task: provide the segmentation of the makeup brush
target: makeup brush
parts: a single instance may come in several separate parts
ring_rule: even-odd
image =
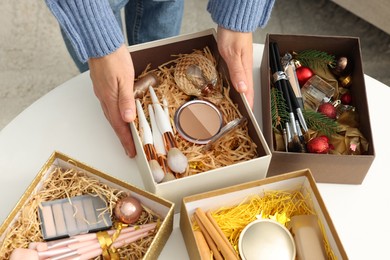
[[[166,171],[166,174],[163,179],[162,182],[165,182],[170,181],[176,179],[175,175],[170,171]],[[169,111],[169,107],[167,99],[164,96],[162,99],[163,104],[163,108],[166,115],[167,115],[168,119],[170,118]],[[162,137],[162,135],[159,136]],[[166,161],[165,159],[164,162]],[[165,151],[165,148],[164,149]]]
[[[287,88],[288,93],[289,91],[289,96],[295,109],[297,117],[298,117],[299,123],[298,127],[301,125],[305,132],[309,131],[300,106],[297,98],[295,94],[289,81],[286,82]]]
[[[93,250],[85,253],[61,259],[49,258],[46,260],[87,260],[95,258],[103,254],[103,250],[100,248]],[[142,233],[124,240],[119,241],[115,241],[112,245],[112,247],[117,248],[125,246],[145,237],[148,235],[148,232],[143,232],[145,233]]]
[[[148,104],[148,109],[150,120],[152,130],[153,140],[154,145],[157,155],[159,164],[160,164],[165,174],[164,178],[163,178],[162,182],[165,182],[166,180],[167,175],[172,175],[175,180],[175,177],[168,170],[166,166],[166,155],[167,153],[165,148],[164,143],[163,137],[158,128],[156,121],[154,112],[152,104]]]
[[[287,86],[288,79],[282,68],[280,60],[280,56],[277,44],[278,43],[272,42],[270,44],[270,53],[272,57],[271,60],[271,69],[273,70],[274,82],[282,92],[288,108],[290,120],[289,123],[291,130],[292,139],[291,144],[289,141],[289,151],[294,152],[302,152],[301,146],[303,146],[298,136],[295,121],[295,117],[294,112],[289,93]]]
[[[169,112],[168,106],[168,102],[166,98],[164,96],[162,99],[164,112],[165,112],[168,118],[170,117]]]
[[[283,139],[285,147],[285,151],[288,152],[288,137],[286,128],[283,128]]]
[[[298,136],[300,140],[301,144],[305,144],[305,140],[299,124],[298,120],[296,120],[296,129],[297,127]],[[301,151],[299,152],[305,153],[307,152],[306,145],[301,145],[300,147]]]
[[[61,254],[61,250],[69,250],[65,248],[58,248],[54,250],[48,251],[39,252],[33,249],[17,248],[12,251],[10,258],[10,260],[21,260],[19,259],[28,260],[39,260],[43,259],[50,260],[64,260],[68,259],[79,260],[86,260],[100,256],[103,252],[100,243],[96,240],[94,244],[93,244],[70,251],[62,253]],[[149,231],[143,230],[136,230],[143,232],[138,232],[130,236],[120,238],[120,235],[118,238],[111,246],[115,248],[121,247],[136,241],[148,235],[150,230]]]
[[[273,42],[272,45],[273,50],[275,59],[274,60],[276,67],[277,71],[283,72],[285,76],[286,77],[281,77],[278,81],[280,80],[282,87],[282,91],[284,92],[285,98],[288,98],[291,103],[290,112],[292,112],[296,114],[301,125],[305,132],[308,130],[302,111],[297,98],[294,92],[290,82],[287,75],[284,71],[281,62],[281,58],[277,42]]]
[[[78,244],[83,242],[92,241],[96,241],[97,237],[96,233],[90,233],[86,234],[73,236],[69,238],[55,240],[48,242],[36,242],[34,243],[36,248],[35,248],[38,252],[45,251],[70,245],[71,244]],[[155,223],[151,223],[129,227],[122,229],[120,234],[123,234],[133,232],[136,230],[145,230],[156,227],[156,223],[154,222]],[[106,231],[109,235],[111,235],[115,234],[116,230],[110,230]]]
[[[188,160],[184,154],[177,148],[177,144],[175,138],[174,140],[173,131],[170,122],[169,118],[167,116],[158,100],[157,96],[152,87],[149,87],[149,92],[151,95],[155,116],[156,122],[159,129],[162,134],[164,142],[165,147],[168,152],[167,155],[167,162],[168,166],[173,172],[181,174],[185,172],[187,168],[188,164]]]
[[[154,112],[153,107],[150,103],[148,106],[148,109],[150,120],[152,132],[154,145],[156,150],[157,154],[162,155],[166,155],[166,152],[162,135],[159,130],[157,125]]]
[[[12,254],[10,259],[45,259],[58,256],[59,255],[75,255],[79,249],[84,248],[88,251],[91,250],[95,249],[100,245],[95,242],[97,241],[90,240],[92,241],[87,241],[68,245],[68,246],[56,248],[51,250],[45,251],[37,251],[33,249],[29,248],[28,249],[22,248],[18,248],[13,250]]]
[[[147,121],[141,104],[139,100],[140,99],[136,99],[136,106],[138,118],[139,120],[140,132],[142,136],[143,146],[153,177],[156,182],[160,183],[164,177],[165,174],[162,168],[158,162],[158,158],[153,143],[153,136],[149,125]]]
[[[295,63],[299,63],[298,62],[294,60],[292,54],[288,52],[286,52],[282,58],[281,56],[281,63],[287,76],[290,83],[291,87],[298,102],[300,109],[303,110],[304,108],[303,100],[301,91],[299,83],[296,72],[296,67]]]
[[[164,96],[162,99],[163,107],[163,109],[169,120],[170,117],[169,110],[169,105],[167,100]],[[175,175],[170,171],[166,171],[166,174],[163,179],[162,182],[165,182],[170,181],[176,179]],[[162,135],[159,136],[162,137]],[[165,159],[164,162],[166,161]],[[164,149],[165,151],[165,148]]]
[[[59,260],[66,259],[80,259],[71,257],[76,257],[93,252],[101,251],[101,246],[98,239],[96,233],[92,233],[88,234],[91,240],[80,242],[72,243],[65,245],[61,242],[59,243],[60,247],[56,247],[43,251],[39,251],[32,249],[18,248],[14,249],[11,255],[10,259],[14,259],[17,260],[22,259],[26,260],[45,259]],[[120,234],[111,246],[116,248],[121,247],[125,245],[135,241],[149,234],[149,232],[156,227],[157,223],[149,223],[141,226],[128,228],[123,229]],[[30,243],[34,245],[32,246],[39,245],[44,245],[46,242],[38,242],[36,243]],[[115,230],[110,230],[106,232],[111,236],[117,231]],[[56,242],[57,241],[47,242],[48,243]],[[88,236],[84,236],[85,239]],[[101,254],[101,253],[95,256],[95,257]],[[82,258],[85,259],[90,259],[88,258]]]
[[[139,229],[128,233],[120,234],[116,240],[111,244],[113,245],[108,245],[111,247],[118,248],[135,241],[142,237],[143,237],[149,234],[149,230],[150,231],[155,228],[153,227],[148,227],[150,228]],[[79,248],[70,252],[53,256],[48,259],[55,260],[59,260],[68,259],[68,257],[81,256],[85,254],[89,254],[92,252],[98,252],[96,251],[103,249],[100,243],[97,239],[94,244],[84,247]],[[95,257],[100,255],[101,253],[95,256]],[[44,252],[39,252],[42,253]],[[79,258],[74,258],[77,259]],[[86,258],[89,259],[91,258]]]

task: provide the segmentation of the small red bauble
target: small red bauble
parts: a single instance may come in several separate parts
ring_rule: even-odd
[[[318,110],[317,111],[332,119],[336,119],[337,115],[337,112],[335,107],[330,103],[322,103],[318,108]]]
[[[301,66],[296,68],[296,73],[297,77],[300,87],[304,87],[303,86],[307,81],[309,79],[314,75],[314,73],[309,67],[303,66]]]
[[[351,94],[349,92],[345,92],[347,93],[342,94],[340,98],[341,103],[345,105],[349,105],[351,103],[352,99]]]
[[[328,138],[324,138],[324,136],[320,136],[312,139],[307,143],[307,149],[309,153],[327,154],[330,149],[330,146],[328,142]]]
[[[326,135],[322,135],[317,137],[320,138],[324,140],[325,142],[329,143],[329,139]]]

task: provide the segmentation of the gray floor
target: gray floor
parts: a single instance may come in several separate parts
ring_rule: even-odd
[[[69,56],[62,41],[57,23],[42,1],[8,0],[1,0],[0,5],[0,40],[0,130],[33,102],[52,89],[78,74],[77,70]],[[267,33],[306,34],[356,36],[360,38],[362,50],[364,72],[390,86],[390,76],[388,72],[390,67],[390,36],[328,0],[309,1],[305,0],[277,0],[270,20],[266,28],[260,29],[255,33],[254,42],[263,43]],[[206,11],[207,0],[185,0],[185,13],[183,21],[182,33],[195,32],[215,26]]]

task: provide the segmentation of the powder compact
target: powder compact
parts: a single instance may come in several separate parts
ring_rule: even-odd
[[[180,136],[186,140],[192,142],[196,144],[206,144],[215,136],[219,133],[223,125],[223,120],[222,115],[220,111],[215,105],[210,102],[204,100],[200,100],[196,99],[185,103],[179,107],[175,114],[174,119],[177,130]]]

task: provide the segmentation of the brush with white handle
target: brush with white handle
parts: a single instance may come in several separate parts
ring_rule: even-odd
[[[165,148],[163,139],[162,134],[161,134],[159,129],[158,128],[152,104],[149,104],[148,106],[148,110],[149,114],[151,127],[152,131],[153,141],[156,151],[158,155],[166,155],[167,153]]]
[[[163,137],[158,128],[155,117],[153,107],[150,103],[148,107],[150,119],[152,130],[154,145],[155,148],[157,153],[158,161],[163,169],[165,173],[165,175],[162,181],[163,182],[165,182],[176,179],[176,178],[169,169],[166,165],[166,155],[167,153],[165,148],[164,143]]]
[[[151,96],[152,101],[155,115],[156,122],[159,129],[162,134],[166,150],[168,151],[167,158],[167,162],[168,166],[173,172],[181,174],[185,172],[187,168],[188,164],[188,160],[186,156],[177,148],[177,144],[174,138],[173,131],[170,122],[169,118],[163,109],[159,102],[155,92],[154,91],[153,87],[149,86],[149,92]]]
[[[151,130],[149,125],[147,121],[141,104],[139,100],[140,99],[136,99],[136,103],[137,113],[139,121],[140,132],[142,136],[143,147],[154,179],[157,183],[161,182],[165,175],[164,171],[158,161],[158,157],[155,148],[153,144],[153,138]]]
[[[165,152],[163,137],[158,128],[156,123],[154,114],[153,107],[150,103],[149,106],[150,109],[149,112],[152,111],[151,113],[152,117],[151,115],[152,128],[153,136],[156,130],[156,132],[158,137],[158,141],[160,141],[161,139],[162,148]],[[166,169],[165,164],[166,166],[166,157],[159,154],[157,148],[156,148],[159,159],[160,165],[164,165],[165,172],[166,174],[162,182],[165,182],[170,181],[176,179],[175,175],[170,171]],[[164,112],[165,112],[169,120],[169,115],[168,102],[167,100],[164,96],[162,99]],[[155,125],[155,130],[153,129],[153,125]],[[163,154],[166,155],[166,152]]]
[[[166,98],[164,96],[162,99],[164,111],[166,114],[169,119],[169,113],[168,102]]]

